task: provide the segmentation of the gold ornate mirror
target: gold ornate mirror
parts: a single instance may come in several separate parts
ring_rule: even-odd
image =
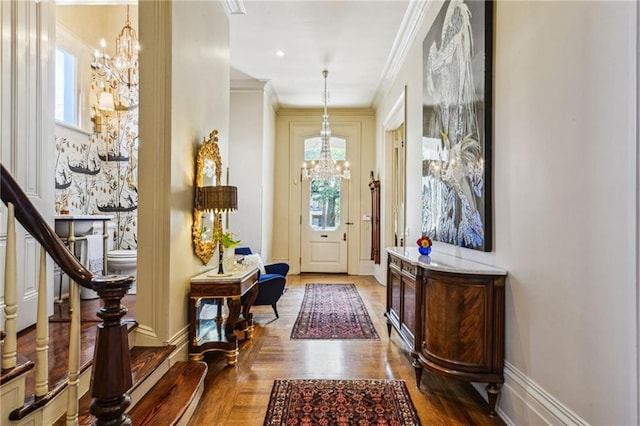
[[[216,247],[215,235],[221,233],[221,223],[217,214],[200,210],[200,188],[220,185],[222,169],[220,152],[218,144],[217,130],[213,130],[209,135],[209,139],[205,139],[197,154],[194,197],[194,216],[192,232],[195,253],[202,261],[206,265],[212,257]]]

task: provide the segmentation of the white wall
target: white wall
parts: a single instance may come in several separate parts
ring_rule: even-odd
[[[500,415],[511,424],[592,424],[629,425],[638,423],[637,313],[637,232],[638,113],[637,64],[638,15],[636,2],[497,2],[495,15],[494,116],[494,250],[488,254],[438,243],[435,249],[507,269],[506,326],[506,380],[499,403]],[[407,85],[408,166],[407,207],[407,223],[411,230],[409,241],[418,237],[420,226],[420,155],[422,72],[421,43],[437,10],[430,4],[421,30],[398,77],[378,109],[378,124],[387,115],[402,85]],[[378,168],[385,170],[386,158],[378,158]]]
[[[229,125],[229,22],[221,2],[163,1],[161,2],[140,2],[141,83],[139,191],[140,236],[138,250],[138,298],[148,300],[149,304],[140,304],[137,309],[137,318],[140,324],[136,344],[186,343],[187,317],[187,303],[191,278],[206,268],[194,254],[191,231],[193,212],[195,154],[200,143],[214,129],[219,130],[222,161],[227,165]]]
[[[231,91],[229,148],[230,184],[238,187],[238,211],[230,215],[230,223],[229,230],[237,234],[241,240],[241,246],[248,246],[255,252],[262,252],[263,241],[262,240],[264,224],[269,222],[262,222],[263,210],[262,201],[264,189],[263,172],[265,162],[263,157],[264,117],[264,97],[263,88],[253,90],[241,89]]]

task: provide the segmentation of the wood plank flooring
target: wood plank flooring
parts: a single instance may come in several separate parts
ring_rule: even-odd
[[[386,288],[377,283],[373,277],[332,274],[304,274],[287,276],[287,290],[278,303],[280,318],[276,319],[270,306],[253,306],[255,329],[252,341],[241,341],[237,366],[227,367],[224,355],[218,352],[207,353],[205,357],[209,367],[201,400],[189,424],[194,425],[259,426],[263,423],[274,379],[312,378],[325,379],[404,379],[423,425],[505,425],[501,419],[488,417],[488,406],[469,384],[424,371],[420,388],[416,387],[414,371],[407,349],[394,330],[389,339],[384,314]],[[381,338],[377,341],[335,340],[290,340],[290,334],[303,298],[305,283],[355,283]]]

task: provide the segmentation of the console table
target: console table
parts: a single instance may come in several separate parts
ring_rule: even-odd
[[[239,354],[238,341],[235,330],[243,331],[246,339],[251,339],[254,327],[250,309],[258,294],[257,280],[259,275],[259,270],[255,267],[246,269],[237,269],[230,273],[217,274],[217,270],[208,271],[192,278],[188,311],[190,328],[189,333],[189,357],[193,360],[202,360],[206,351],[221,351],[225,353],[228,365],[235,365]],[[221,309],[226,299],[228,310],[228,317],[224,317]],[[206,317],[202,317],[205,306],[210,313]],[[240,310],[244,319],[239,320]]]
[[[410,348],[416,371],[416,381],[419,388],[424,367],[439,374],[463,380],[488,383],[487,387],[490,415],[494,415],[501,384],[504,383],[504,297],[506,271],[493,267],[442,253],[432,252],[430,256],[420,256],[416,248],[395,247],[388,249],[386,316],[389,336],[393,327]]]

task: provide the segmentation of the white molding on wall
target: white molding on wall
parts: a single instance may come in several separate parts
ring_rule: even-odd
[[[228,13],[229,14],[239,14],[243,15],[247,13],[245,5],[243,0],[225,0],[224,4],[226,5],[225,9]]]
[[[392,46],[391,52],[384,67],[372,106],[378,105],[381,101],[392,83],[398,75],[401,65],[405,63],[408,51],[421,27],[428,1],[411,1],[408,6],[395,39]]]
[[[522,424],[522,419],[526,419],[527,424],[572,425],[589,426],[587,422],[576,414],[510,363],[505,360],[504,372],[505,382],[501,389],[501,393],[498,402],[499,407],[497,411],[501,419],[510,425]],[[517,413],[519,423],[508,417],[503,407],[509,405],[508,413]]]
[[[269,80],[230,80],[230,87],[231,91],[251,91],[255,92],[257,91],[261,92],[265,90],[265,86],[266,86]]]
[[[139,242],[137,272],[138,276],[137,287],[138,298],[150,301],[137,307],[137,314],[139,325],[136,331],[136,343],[143,346],[157,346],[165,343],[171,326],[171,316],[165,311],[170,304],[170,273],[169,242],[166,234],[157,231],[167,229],[170,223],[169,202],[169,194],[166,190],[170,185],[170,175],[164,171],[170,170],[171,108],[171,65],[167,57],[171,49],[171,12],[172,4],[168,2],[141,2],[139,10],[139,27],[144,29],[141,43],[148,47],[140,54],[141,66],[140,80],[146,83],[140,90],[140,99],[155,99],[155,103],[142,103],[139,112],[141,138],[154,141],[154,145],[141,144],[139,166],[140,173],[138,182],[140,190],[138,215],[145,220],[138,223]],[[144,123],[162,123],[156,125]]]
[[[637,196],[640,192],[640,119],[638,119],[638,113],[640,113],[640,55],[636,55],[636,97],[635,101],[636,137],[636,142],[635,146],[636,154],[636,163],[635,167],[636,175],[636,207],[635,240],[636,259],[640,258],[640,197]],[[640,342],[640,262],[636,261],[635,275],[636,305],[635,311],[636,315],[636,342]],[[636,9],[636,53],[640,48],[640,7],[637,2],[635,5]],[[640,354],[636,345],[636,395],[640,395]],[[640,420],[640,404],[636,404],[636,420]]]

